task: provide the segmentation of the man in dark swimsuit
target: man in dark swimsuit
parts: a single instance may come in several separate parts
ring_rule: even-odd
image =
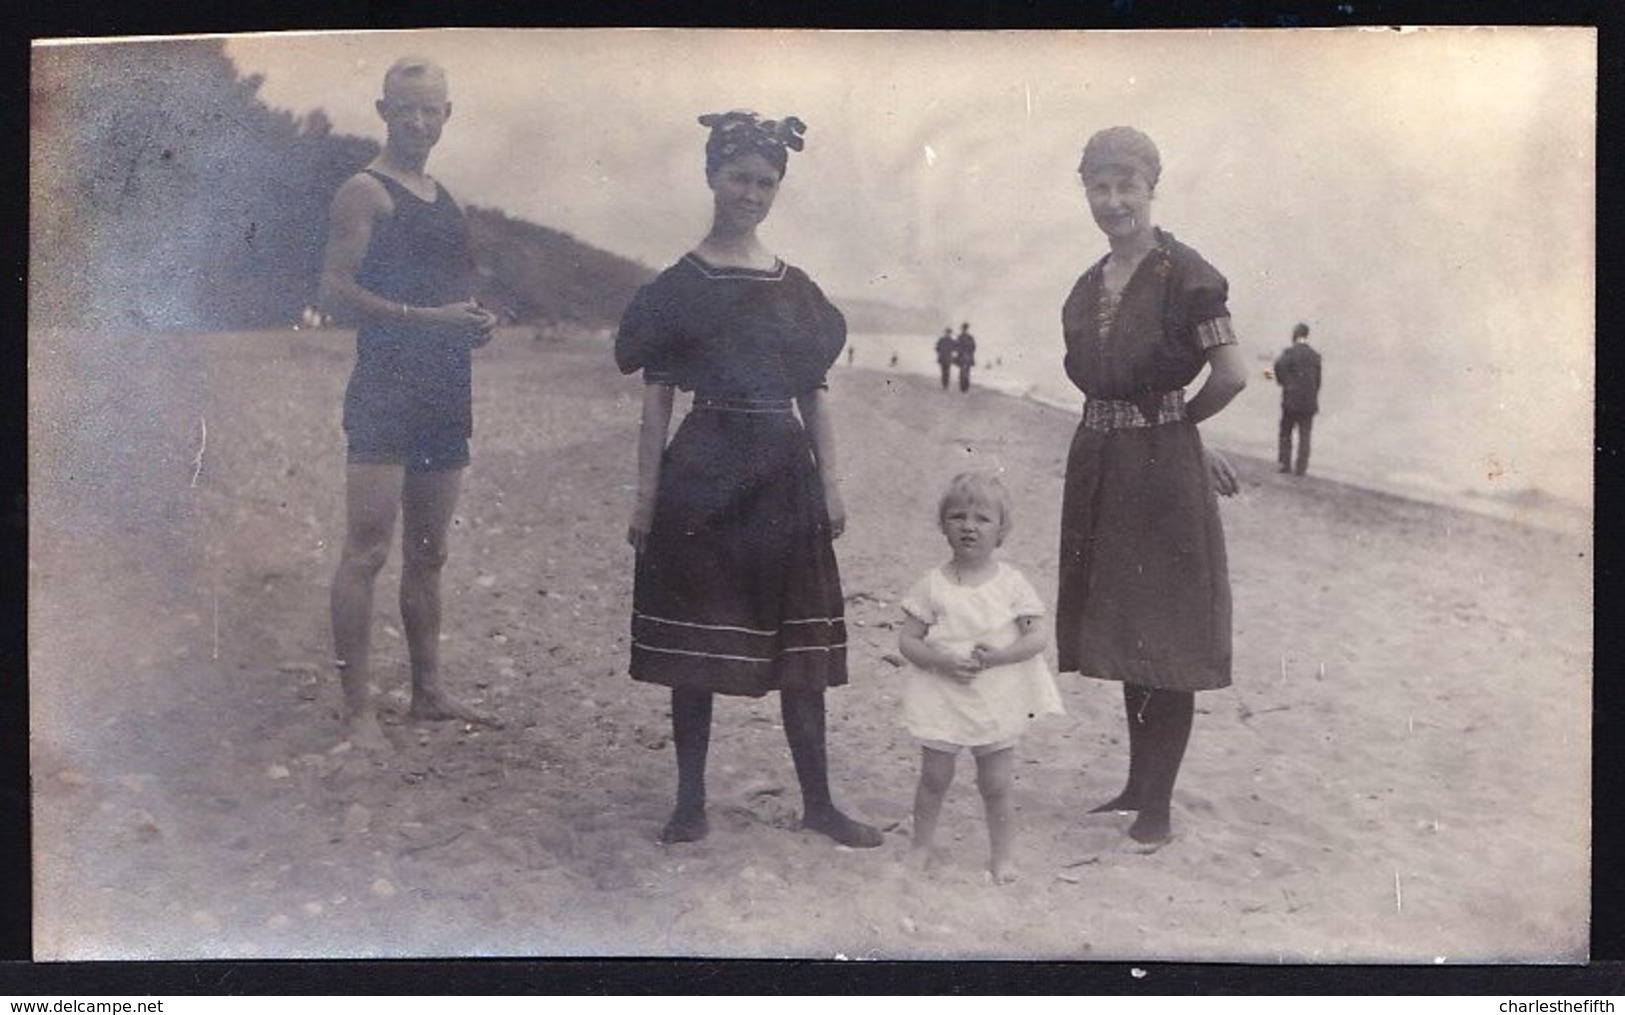
[[[466,223],[455,201],[423,170],[451,110],[444,70],[425,60],[406,57],[388,69],[376,108],[388,131],[382,151],[368,167],[345,182],[333,198],[320,292],[321,310],[357,326],[357,362],[345,396],[344,426],[348,440],[346,540],[330,594],[336,664],[344,691],[349,743],[361,748],[387,748],[370,689],[369,651],[374,585],[389,554],[396,516],[401,515],[403,560],[400,603],[412,670],[411,718],[492,722],[442,690],[439,668],[440,580],[471,433],[470,350],[487,341],[497,318],[472,300],[473,266]]]

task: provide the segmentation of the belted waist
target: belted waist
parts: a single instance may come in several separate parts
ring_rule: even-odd
[[[695,394],[691,411],[714,411],[744,413],[789,414],[793,412],[793,402],[789,399],[762,399],[717,397]]]
[[[1106,432],[1123,429],[1143,428],[1184,421],[1186,417],[1183,388],[1147,397],[1146,402],[1096,398],[1088,398],[1083,405],[1083,425],[1088,429]]]

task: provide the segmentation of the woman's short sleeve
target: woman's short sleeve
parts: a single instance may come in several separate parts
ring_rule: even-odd
[[[1231,316],[1227,306],[1228,282],[1222,274],[1204,259],[1187,248],[1185,252],[1188,256],[1181,258],[1179,285],[1179,299],[1185,310],[1186,319],[1194,326],[1203,322]]]
[[[1198,343],[1204,351],[1223,345],[1237,345],[1238,341],[1232,328],[1230,318],[1226,316],[1201,321],[1197,324],[1196,331]]]
[[[1220,345],[1236,344],[1227,303],[1228,284],[1224,277],[1205,261],[1198,259],[1184,298],[1190,329],[1188,333],[1196,346],[1196,351],[1205,357],[1209,350]]]
[[[904,597],[900,605],[905,614],[929,626],[934,625],[938,619],[938,612],[931,593],[931,578],[929,573],[918,580]]]
[[[1215,346],[1234,343],[1234,336],[1229,326],[1228,283],[1225,277],[1195,250],[1168,237],[1168,249],[1173,269],[1168,291],[1169,303],[1164,322],[1169,334],[1176,338],[1183,350],[1181,356],[1191,356],[1191,365],[1199,368],[1209,350]],[[1181,386],[1191,380],[1175,370],[1159,379],[1165,382],[1175,381]]]
[[[670,328],[662,305],[652,284],[639,288],[623,313],[614,342],[615,361],[622,373],[629,374],[642,370],[647,383],[674,383],[673,370],[667,338]]]
[[[796,344],[795,385],[801,391],[827,387],[827,373],[837,360],[847,341],[847,325],[843,314],[811,279],[797,269],[797,331],[812,340]]]

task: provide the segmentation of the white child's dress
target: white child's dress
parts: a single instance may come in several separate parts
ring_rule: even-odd
[[[966,684],[947,676],[912,666],[903,694],[905,726],[915,738],[971,747],[1014,740],[1039,716],[1063,714],[1064,710],[1049,668],[1042,653],[1022,662],[984,669]],[[972,588],[952,583],[941,568],[933,568],[912,587],[900,605],[907,614],[927,625],[926,644],[960,655],[967,654],[978,643],[1001,649],[1019,638],[1017,617],[1046,615],[1045,606],[1022,573],[1000,561],[994,577]]]

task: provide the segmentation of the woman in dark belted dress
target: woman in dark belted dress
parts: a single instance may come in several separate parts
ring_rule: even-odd
[[[737,110],[699,118],[711,131],[706,147],[706,178],[714,197],[713,226],[702,242],[635,295],[621,321],[614,352],[621,371],[645,375],[637,500],[628,538],[637,549],[630,669],[634,679],[671,687],[673,734],[678,770],[677,804],[659,839],[666,843],[694,841],[706,836],[705,775],[714,695],[780,695],[784,725],[803,798],[802,826],[854,848],[878,846],[882,835],[835,808],[828,785],[824,691],[847,682],[843,598],[833,544],[846,522],[833,464],[834,440],[826,403],[825,376],[846,342],[845,320],[804,272],[777,259],[758,239],[757,228],[771,210],[791,150],[801,150],[804,125],[794,117],[774,122]],[[677,387],[694,393],[693,407],[667,446],[666,440]]]
[[[1159,151],[1146,135],[1126,126],[1095,133],[1085,146],[1079,169],[1092,216],[1109,241],[1109,253],[1079,278],[1063,308],[1066,374],[1087,398],[1070,450],[1063,499],[1057,625],[1058,669],[1122,682],[1129,737],[1129,771],[1124,791],[1093,810],[1136,812],[1129,835],[1152,847],[1171,837],[1171,795],[1191,731],[1195,691],[1227,687],[1231,680],[1231,601],[1224,540],[1215,494],[1233,495],[1236,478],[1225,461],[1204,449],[1196,424],[1222,410],[1245,385],[1246,367],[1231,329],[1225,278],[1195,251],[1152,224],[1151,207],[1161,170]],[[1183,389],[1208,365],[1208,379],[1188,402]]]

